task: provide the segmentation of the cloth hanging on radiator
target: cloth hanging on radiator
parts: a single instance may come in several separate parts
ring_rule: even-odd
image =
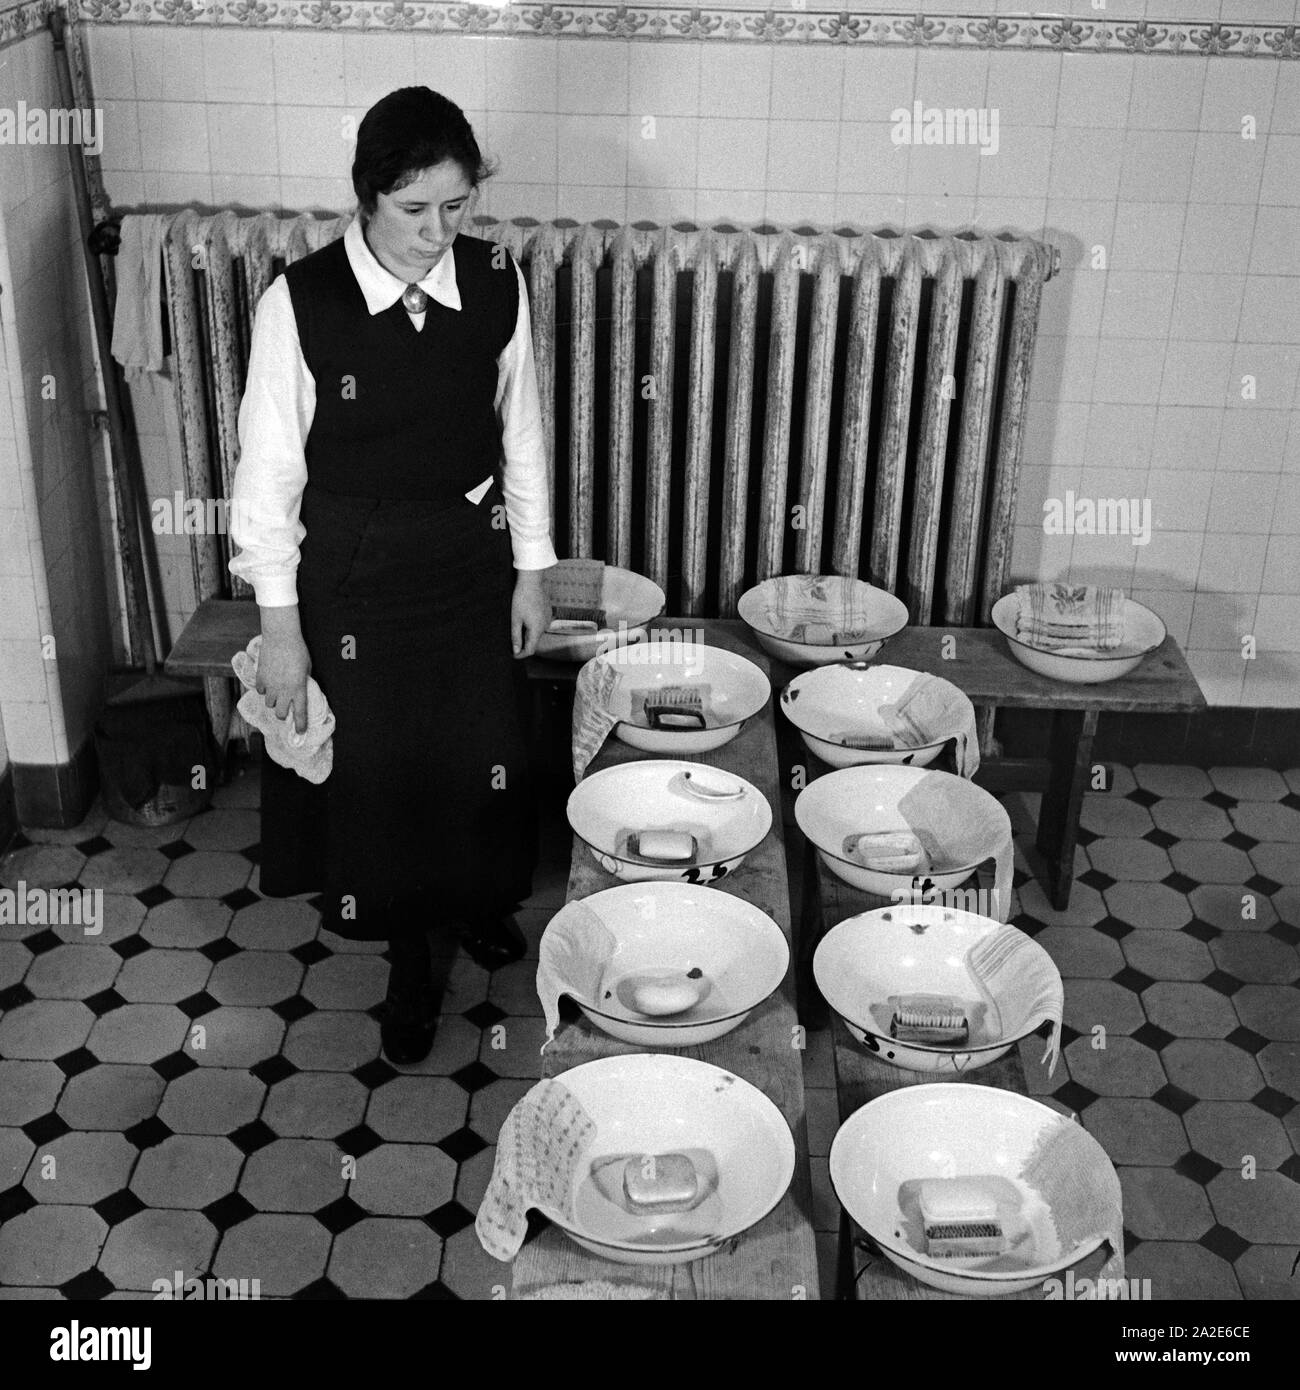
[[[128,380],[163,370],[162,248],[164,235],[172,218],[172,214],[129,214],[122,218],[121,238],[115,266],[117,288],[111,346],[112,356],[124,367]]]

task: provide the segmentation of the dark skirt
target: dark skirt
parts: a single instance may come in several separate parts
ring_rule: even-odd
[[[308,484],[300,513],[306,531],[298,574],[300,620],[313,671],[336,717],[331,776],[318,786],[263,758],[260,890],[269,897],[320,891],[324,926],[353,939],[375,939],[510,911],[530,893],[537,853],[537,822],[526,740],[527,678],[511,652],[510,611],[515,573],[508,530],[492,526],[496,485],[479,504],[381,500],[332,494]]]

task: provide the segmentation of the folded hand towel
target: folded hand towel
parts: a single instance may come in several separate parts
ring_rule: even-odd
[[[593,656],[580,670],[576,682],[572,719],[572,760],[575,782],[580,781],[590,761],[595,757],[610,731],[627,713],[616,714],[613,708],[615,692],[622,680],[622,673],[609,662]]]
[[[526,1092],[507,1115],[499,1133],[492,1177],[476,1216],[475,1229],[485,1250],[497,1260],[510,1261],[520,1250],[527,1230],[527,1209],[533,1207],[571,1227],[574,1223],[575,1177],[596,1133],[596,1126],[572,1094],[556,1080],[543,1080]]]
[[[967,952],[965,964],[986,997],[992,1017],[990,1021],[995,1036],[1002,1036],[1001,1015],[1007,1012],[1034,1022],[1035,1028],[1048,1020],[1051,1026],[1042,1062],[1048,1064],[1048,1077],[1052,1075],[1059,1056],[1061,1026],[1064,1000],[1061,979],[1048,954],[1029,937],[1014,927],[1005,926],[986,935]]]
[[[767,606],[763,620],[769,633],[786,640],[819,645],[843,645],[867,640],[871,634],[867,592],[858,582],[839,576],[795,575],[774,578],[765,592]]]
[[[559,1021],[558,1003],[560,994],[566,993],[580,1002],[595,1004],[600,1001],[600,988],[605,969],[615,950],[615,939],[598,915],[578,900],[566,905],[550,922],[541,942],[535,987],[545,1015],[546,1035],[541,1051],[552,1041]]]
[[[111,345],[112,356],[124,367],[129,380],[145,372],[160,372],[163,366],[162,242],[172,214],[127,214],[122,219],[120,246],[115,260],[116,294]]]
[[[603,609],[604,561],[587,559],[565,559],[544,572],[542,581],[545,594],[553,609],[596,611]]]
[[[1075,1120],[1062,1118],[1059,1124],[1048,1126],[1040,1135],[1019,1177],[1046,1202],[1063,1253],[1100,1236],[1112,1251],[1099,1276],[1108,1279],[1124,1278],[1124,1250],[1122,1192],[1118,1176],[1101,1148]]]
[[[332,734],[335,727],[335,718],[318,683],[309,676],[307,684],[307,728],[301,735],[297,732],[293,716],[282,720],[266,705],[264,696],[257,691],[256,674],[262,639],[260,634],[252,639],[245,650],[235,654],[231,664],[245,691],[238,703],[239,712],[248,723],[262,732],[268,754],[277,764],[290,769],[310,782],[319,784],[326,780],[332,770]]]
[[[1039,583],[1018,585],[1017,636],[1029,645],[1047,650],[1060,651],[1076,648],[1110,652],[1124,641],[1125,592],[1117,587]]]

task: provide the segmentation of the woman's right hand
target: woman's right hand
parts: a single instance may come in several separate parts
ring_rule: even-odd
[[[293,715],[296,732],[303,733],[307,727],[307,682],[311,669],[311,661],[299,626],[297,605],[282,608],[260,608],[262,633],[256,680],[257,690],[264,695],[266,705],[281,720]]]

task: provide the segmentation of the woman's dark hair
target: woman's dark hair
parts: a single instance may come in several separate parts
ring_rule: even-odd
[[[352,171],[353,186],[362,211],[373,214],[378,193],[388,194],[414,181],[421,172],[450,159],[458,163],[473,188],[496,172],[494,165],[484,159],[470,125],[459,105],[426,87],[407,87],[389,93],[368,110],[359,127]]]

